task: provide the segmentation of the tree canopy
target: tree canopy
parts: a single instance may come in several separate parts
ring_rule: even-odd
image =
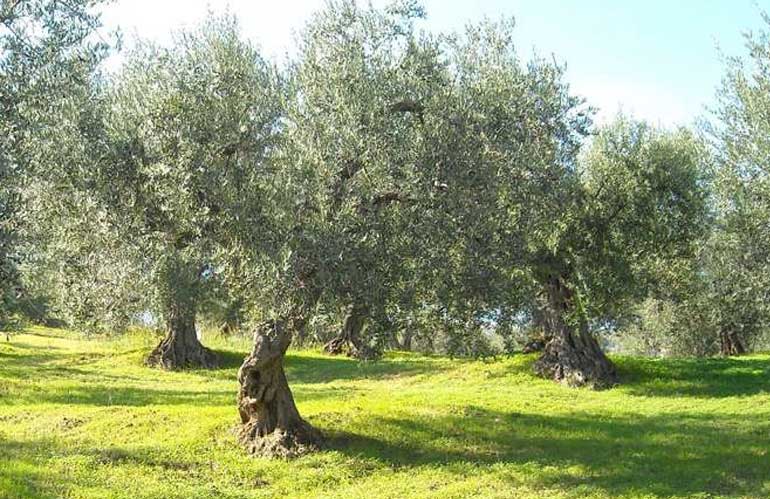
[[[770,42],[767,33],[748,38],[750,62],[730,61],[714,122],[705,134],[685,128],[663,129],[623,114],[597,127],[594,109],[569,87],[565,67],[552,59],[520,57],[514,42],[514,20],[484,21],[457,33],[432,33],[419,29],[426,13],[417,1],[401,0],[381,9],[348,0],[332,0],[311,19],[299,37],[298,53],[282,67],[269,62],[242,34],[233,16],[212,17],[197,28],[178,32],[167,46],[139,40],[114,74],[99,65],[112,47],[100,37],[93,1],[20,0],[1,3],[0,22],[0,330],[8,327],[20,295],[37,293],[53,301],[60,319],[89,330],[115,331],[143,320],[162,326],[165,335],[146,362],[160,368],[215,367],[220,359],[200,341],[202,316],[252,328],[254,345],[238,373],[242,441],[251,453],[290,456],[318,447],[322,435],[298,414],[283,367],[286,350],[314,324],[323,323],[325,351],[372,361],[393,345],[407,346],[414,336],[453,355],[484,354],[493,336],[505,340],[522,324],[542,330],[535,370],[541,375],[574,386],[610,387],[621,381],[605,345],[634,335],[649,352],[743,354],[767,326],[770,230],[769,122]]]

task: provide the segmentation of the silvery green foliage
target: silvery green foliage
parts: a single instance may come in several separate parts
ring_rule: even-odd
[[[729,58],[713,121],[708,128],[716,160],[716,191],[717,225],[712,238],[712,252],[708,269],[709,307],[717,317],[713,318],[718,327],[740,331],[748,345],[758,341],[769,325],[768,291],[770,287],[770,254],[767,250],[770,239],[770,103],[770,34],[766,29],[754,35],[746,35],[747,58]],[[765,22],[770,23],[768,16],[764,15]]]
[[[668,131],[620,116],[616,121],[600,129],[580,163],[581,192],[574,210],[575,221],[565,240],[569,256],[574,261],[579,272],[577,278],[586,296],[585,304],[592,317],[620,314],[630,300],[638,300],[650,295],[662,295],[684,285],[679,282],[689,271],[699,243],[707,235],[709,182],[703,145],[686,129]]]
[[[422,170],[442,189],[425,212],[422,234],[428,234],[431,261],[419,266],[430,273],[421,282],[431,284],[431,298],[444,330],[466,330],[469,317],[479,329],[485,322],[503,325],[538,301],[544,279],[550,275],[561,275],[576,292],[573,314],[597,324],[615,315],[626,301],[646,295],[656,287],[654,267],[693,257],[693,243],[701,233],[706,210],[705,179],[702,174],[702,146],[685,130],[668,132],[622,117],[597,131],[584,155],[580,154],[584,139],[591,131],[591,109],[571,93],[563,78],[563,67],[537,58],[525,66],[519,62],[513,45],[510,24],[485,23],[447,41],[451,88],[437,104],[436,127],[432,129],[430,162]]]
[[[527,306],[536,288],[531,274],[542,255],[556,246],[567,227],[569,207],[574,203],[576,154],[590,126],[590,111],[579,98],[572,96],[563,80],[563,67],[537,58],[525,65],[518,57],[513,42],[513,22],[485,23],[467,28],[466,33],[443,39],[448,83],[432,103],[425,156],[419,171],[426,185],[431,186],[419,233],[427,236],[422,245],[426,250],[419,266],[426,273],[421,278],[424,291],[435,308],[435,315],[446,328],[462,330],[470,321],[479,329],[486,322],[501,323]]]
[[[22,242],[19,235],[23,202],[22,192],[33,174],[34,152],[37,143],[47,135],[52,124],[50,111],[67,97],[72,88],[80,84],[79,77],[102,57],[106,48],[105,44],[88,39],[98,25],[98,19],[91,9],[100,2],[89,0],[75,0],[67,2],[44,0],[8,0],[0,3],[0,329],[7,327],[16,300],[24,295],[19,279],[18,264],[27,253],[21,248]]]
[[[383,11],[359,8],[354,2],[331,2],[327,9],[317,14],[302,35],[300,57],[290,71],[291,95],[287,103],[284,137],[277,160],[279,185],[276,206],[284,207],[274,228],[286,244],[280,258],[265,270],[263,292],[279,299],[272,302],[278,310],[288,301],[284,293],[271,291],[270,283],[305,294],[308,290],[330,309],[359,303],[368,309],[367,314],[376,318],[369,330],[374,335],[382,333],[376,329],[387,323],[387,309],[415,279],[408,262],[414,253],[414,221],[419,215],[419,197],[427,190],[417,172],[423,151],[423,130],[427,117],[422,108],[428,106],[435,89],[445,77],[435,41],[415,34],[413,21],[422,11],[406,2]]]
[[[280,84],[275,70],[261,58],[256,49],[242,39],[234,18],[216,18],[194,31],[178,33],[172,46],[167,48],[142,42],[106,91],[105,138],[108,149],[92,180],[108,216],[114,220],[123,244],[139,249],[159,312],[171,301],[197,301],[205,295],[207,284],[217,277],[217,257],[230,243],[263,244],[270,241],[271,230],[264,213],[271,207],[262,200],[273,168],[267,159],[275,143],[280,115]]]
[[[418,323],[445,331],[471,329],[482,331],[534,303],[544,274],[565,272],[585,297],[582,311],[602,318],[624,297],[641,294],[645,260],[688,251],[678,245],[695,232],[704,197],[697,187],[697,148],[684,131],[668,134],[623,119],[598,135],[593,152],[579,165],[578,153],[591,127],[591,111],[564,83],[562,66],[540,59],[522,64],[513,45],[512,22],[484,22],[458,35],[434,37],[416,32],[415,21],[423,13],[409,3],[384,10],[362,9],[352,2],[333,2],[305,29],[300,57],[293,71],[280,161],[286,221],[275,225],[285,232],[288,243],[274,275],[302,261],[313,269],[312,279],[298,288],[318,287],[327,309],[362,302],[373,320],[369,334],[385,338],[401,325]],[[623,276],[605,284],[602,279],[616,272]],[[281,282],[281,278],[265,278],[263,282]]]
[[[29,138],[27,157],[32,180],[24,189],[24,232],[28,258],[23,266],[26,289],[32,300],[43,300],[49,302],[51,314],[74,327],[92,332],[120,330],[138,317],[148,306],[146,287],[146,261],[143,253],[133,246],[123,244],[120,221],[111,216],[94,180],[102,161],[110,156],[110,148],[103,127],[106,104],[103,94],[104,82],[97,70],[85,68],[67,94],[47,107],[45,130]]]
[[[49,314],[73,327],[90,332],[108,333],[122,330],[127,326],[138,321],[141,315],[151,304],[147,297],[147,261],[137,248],[124,244],[108,214],[86,193],[70,189],[66,191],[39,182],[36,189],[27,189],[28,207],[26,213],[28,222],[41,229],[28,231],[28,239],[34,248],[24,265],[25,286],[32,297],[46,300],[50,306]]]
[[[524,236],[536,210],[544,213],[550,207],[552,190],[543,180],[562,177],[551,173],[574,167],[572,161],[588,122],[579,100],[569,96],[561,80],[561,68],[539,60],[525,67],[513,52],[510,23],[484,23],[457,37],[433,37],[416,32],[414,24],[423,11],[406,2],[382,11],[359,8],[352,2],[332,2],[305,30],[300,58],[292,74],[293,93],[287,109],[286,139],[280,152],[290,222],[277,225],[287,231],[289,244],[284,257],[288,263],[299,254],[315,267],[314,283],[323,289],[323,299],[341,304],[364,303],[373,319],[372,331],[429,316],[454,323],[477,320],[504,307],[516,307],[529,283],[514,260],[522,257]],[[541,232],[549,233],[554,229],[542,222]]]

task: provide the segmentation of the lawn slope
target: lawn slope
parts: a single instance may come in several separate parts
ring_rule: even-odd
[[[302,414],[328,436],[327,450],[292,461],[247,458],[236,444],[235,374],[248,346],[246,342],[207,341],[225,357],[225,368],[211,371],[163,372],[143,367],[142,358],[155,339],[131,335],[114,341],[88,340],[74,333],[36,328],[0,343],[0,498],[368,498],[541,498],[770,497],[770,358],[766,356],[701,361],[616,358],[625,385],[605,392],[569,389],[530,376],[532,357],[520,356],[492,361],[460,361],[407,354],[389,354],[382,362],[366,363],[296,351],[288,357],[288,376]]]

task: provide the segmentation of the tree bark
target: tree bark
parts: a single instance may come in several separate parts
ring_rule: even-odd
[[[218,362],[216,354],[202,345],[198,338],[196,330],[196,316],[198,299],[200,272],[199,266],[186,260],[180,252],[174,251],[160,262],[158,287],[164,307],[163,314],[167,334],[157,347],[151,352],[146,361],[147,365],[168,369],[195,368],[217,368]]]
[[[366,307],[357,304],[350,306],[344,319],[342,328],[339,334],[324,345],[324,351],[329,354],[336,355],[347,354],[348,356],[364,360],[369,360],[376,357],[377,353],[363,342],[361,336],[362,331],[367,319],[367,312]]]
[[[412,348],[413,332],[411,324],[409,324],[407,328],[403,330],[402,334],[402,338],[399,347],[402,351],[412,352]]]
[[[166,369],[197,368],[214,368],[218,366],[218,359],[215,353],[201,344],[197,336],[195,324],[195,305],[179,301],[168,306],[165,319],[166,323],[166,335],[157,347],[151,352],[146,361],[147,365]]]
[[[239,434],[239,440],[251,454],[269,457],[294,457],[318,449],[323,441],[320,432],[309,424],[300,416],[287,381],[283,367],[286,350],[290,344],[293,333],[304,326],[304,320],[290,317],[274,321],[267,321],[258,326],[254,334],[254,346],[252,351],[244,361],[238,373],[240,387],[237,400],[242,424]]]
[[[611,387],[618,383],[618,376],[614,364],[609,360],[601,349],[596,339],[590,332],[584,318],[579,318],[577,327],[571,323],[571,312],[574,312],[573,293],[562,278],[551,275],[545,285],[548,299],[547,311],[547,329],[551,335],[540,358],[535,362],[535,370],[540,375],[573,386],[590,386],[598,389]]]
[[[722,329],[720,332],[720,353],[724,356],[737,356],[745,354],[747,351],[745,346],[739,335],[735,331],[728,329]]]

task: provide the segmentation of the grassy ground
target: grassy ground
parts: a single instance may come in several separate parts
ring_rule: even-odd
[[[97,341],[54,330],[34,329],[0,344],[0,498],[364,498],[671,497],[770,497],[770,358],[763,356],[702,361],[664,361],[617,358],[625,385],[606,392],[568,389],[530,376],[531,357],[520,356],[489,362],[456,361],[394,353],[381,362],[365,364],[298,351],[289,356],[287,371],[302,414],[329,437],[328,450],[290,462],[247,458],[234,441],[236,373],[247,344],[216,344],[227,361],[223,369],[204,372],[159,372],[141,366],[152,339],[131,337],[115,341]]]

